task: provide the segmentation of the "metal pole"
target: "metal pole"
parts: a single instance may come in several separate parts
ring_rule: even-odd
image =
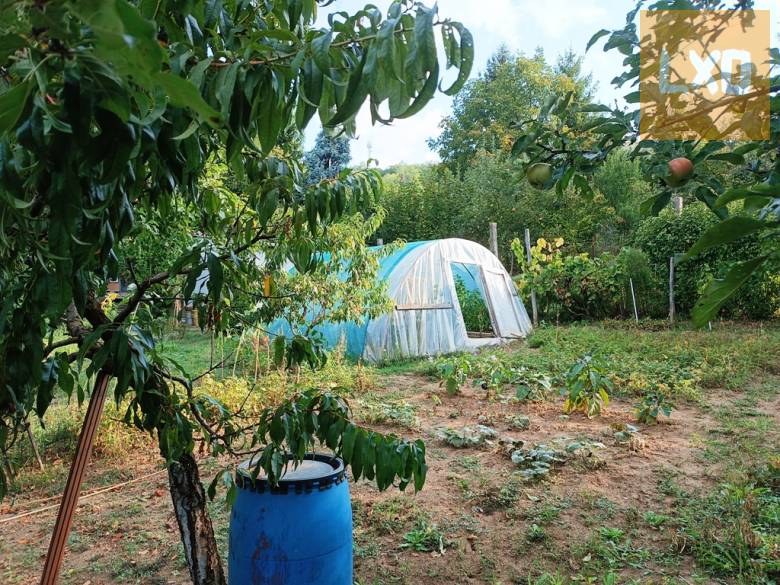
[[[71,466],[52,535],[40,583],[44,585],[56,585],[73,517],[78,503],[79,494],[85,470],[88,463],[91,451],[102,413],[110,375],[101,370],[97,376],[79,438],[73,462]]]
[[[497,258],[499,253],[498,250],[497,225],[494,221],[489,223],[490,235],[490,249]]]
[[[538,327],[538,309],[536,295],[535,291],[532,288],[531,295],[532,313],[533,325]],[[527,262],[530,269],[532,263],[532,259],[530,239],[530,230],[526,227],[524,237],[525,235],[525,243]]]
[[[669,319],[671,324],[674,324],[675,320],[675,297],[674,293],[675,273],[674,257],[672,256],[669,260]]]
[[[638,323],[639,321],[637,306],[635,294],[635,291],[632,278],[629,279],[633,306],[634,313],[636,322]]]

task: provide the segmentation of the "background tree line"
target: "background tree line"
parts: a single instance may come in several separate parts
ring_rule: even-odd
[[[587,191],[574,185],[564,189],[536,189],[525,179],[525,162],[513,152],[513,145],[523,136],[522,121],[535,118],[549,97],[573,92],[571,108],[588,106],[595,90],[591,78],[582,73],[581,58],[569,51],[551,65],[540,49],[532,57],[512,53],[504,47],[491,57],[483,73],[468,83],[454,101],[452,113],[442,121],[440,136],[428,142],[442,158],[439,164],[394,166],[385,170],[383,205],[389,213],[375,236],[389,242],[398,239],[409,241],[461,237],[488,245],[490,221],[498,224],[499,254],[506,267],[516,275],[524,270],[510,244],[516,238],[522,239],[525,227],[530,229],[532,240],[563,238],[565,244],[560,253],[564,259],[587,253],[591,263],[573,260],[535,284],[540,295],[549,301],[542,308],[544,318],[555,319],[598,318],[630,315],[627,281],[633,278],[643,315],[660,317],[668,313],[667,292],[669,257],[686,251],[718,219],[690,193],[682,192],[684,211],[679,218],[669,208],[654,218],[642,205],[653,197],[655,187],[639,161],[631,158],[628,149],[616,148],[589,178]],[[744,260],[757,246],[757,238],[748,236],[681,265],[677,271],[676,309],[685,315],[692,309],[702,288],[736,261]],[[767,318],[780,308],[780,284],[776,274],[763,270],[723,311],[728,317]],[[751,179],[744,171],[705,162],[697,172],[720,182],[740,185]],[[583,114],[572,128],[564,126],[561,132],[567,139],[588,143],[590,118]],[[620,252],[630,247],[629,264],[618,270]],[[567,297],[570,310],[563,309],[558,300]]]

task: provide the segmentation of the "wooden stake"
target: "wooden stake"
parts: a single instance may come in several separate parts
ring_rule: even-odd
[[[26,425],[26,432],[35,456],[39,465],[41,471],[45,470],[44,469],[44,464],[38,449],[37,444],[31,431],[29,421]]]
[[[494,255],[498,258],[498,248],[497,229],[497,225],[494,221],[489,223],[490,237],[490,248]]]
[[[530,269],[532,263],[532,259],[530,237],[530,230],[526,227],[524,237],[525,235],[525,243],[527,262]],[[536,294],[534,290],[531,291],[532,317],[534,326],[538,326],[538,310]]]
[[[638,324],[639,320],[637,306],[635,294],[635,291],[632,278],[629,279],[629,280],[632,299],[634,314],[635,316],[635,320]]]
[[[77,505],[82,482],[102,413],[109,380],[109,375],[102,370],[97,376],[77,445],[74,460],[71,466],[52,535],[40,583],[44,585],[52,585],[56,584],[73,518]]]
[[[378,238],[377,241],[377,246],[383,246],[384,244],[383,240],[382,238]]]
[[[676,216],[681,216],[683,209],[683,198],[679,196],[672,197],[673,206]]]

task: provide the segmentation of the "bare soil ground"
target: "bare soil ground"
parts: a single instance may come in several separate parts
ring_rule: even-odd
[[[681,549],[674,529],[666,527],[663,518],[674,513],[664,486],[670,481],[693,490],[712,486],[723,464],[706,456],[705,443],[720,428],[712,409],[738,400],[740,393],[717,389],[710,394],[712,406],[679,404],[671,419],[654,426],[641,425],[637,438],[627,445],[614,440],[615,427],[634,423],[632,400],[614,399],[602,417],[562,416],[560,402],[516,403],[487,397],[480,387],[466,387],[459,396],[449,398],[437,384],[424,376],[408,374],[386,377],[374,396],[392,393],[393,399],[415,406],[417,422],[409,427],[383,423],[380,429],[427,440],[430,471],[422,493],[379,492],[367,483],[353,484],[356,583],[362,584],[517,584],[543,572],[571,575],[605,575],[609,570],[640,582],[710,582]],[[62,584],[92,585],[124,583],[164,584],[189,583],[163,472],[140,481],[84,500],[79,505],[63,568]],[[0,506],[0,582],[7,585],[37,583],[57,508],[8,522],[9,518],[26,511],[58,503],[56,499],[43,499],[56,494],[64,482],[66,463],[61,462],[48,471],[49,483],[40,482],[35,492]],[[477,448],[453,448],[437,437],[437,428],[484,424],[529,446],[562,437],[603,443],[588,457],[573,457],[553,470],[548,479],[532,483],[520,480],[504,446],[498,440]],[[152,449],[146,458],[127,464],[92,463],[85,491],[160,471],[160,462]],[[414,531],[434,536],[432,553],[403,547],[405,536]],[[214,520],[224,546],[229,516],[218,501],[213,506]],[[755,409],[777,420],[780,404],[776,397]],[[521,413],[530,417],[530,429],[514,431],[510,420]],[[215,467],[204,461],[204,482]]]

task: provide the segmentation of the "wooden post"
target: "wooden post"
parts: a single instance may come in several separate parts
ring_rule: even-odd
[[[678,217],[681,216],[683,209],[683,198],[680,196],[676,196],[672,198],[673,209],[675,213]]]
[[[74,513],[77,507],[80,489],[102,413],[109,380],[109,375],[101,370],[97,376],[77,445],[55,524],[46,559],[41,580],[41,585],[55,585],[57,580]]]
[[[530,230],[526,227],[524,236],[525,238],[525,243],[527,262],[530,269],[532,263],[532,259],[530,237]],[[531,293],[532,317],[534,326],[538,326],[538,309],[536,295],[535,291],[532,288]]]
[[[498,249],[497,226],[496,222],[490,222],[489,226],[490,232],[490,249],[497,258],[499,253]]]
[[[384,244],[383,240],[382,238],[378,238],[377,241],[377,246],[383,246]]]
[[[44,469],[44,464],[38,449],[37,444],[32,433],[29,422],[26,425],[26,432],[35,456],[39,465],[40,470],[43,471]]]
[[[635,294],[635,291],[632,278],[629,279],[632,300],[634,313],[635,317],[635,321],[638,323],[639,322],[637,306]]]
[[[675,276],[675,272],[674,257],[672,256],[669,260],[669,319],[671,324],[674,324],[675,320],[675,297],[674,292]]]

